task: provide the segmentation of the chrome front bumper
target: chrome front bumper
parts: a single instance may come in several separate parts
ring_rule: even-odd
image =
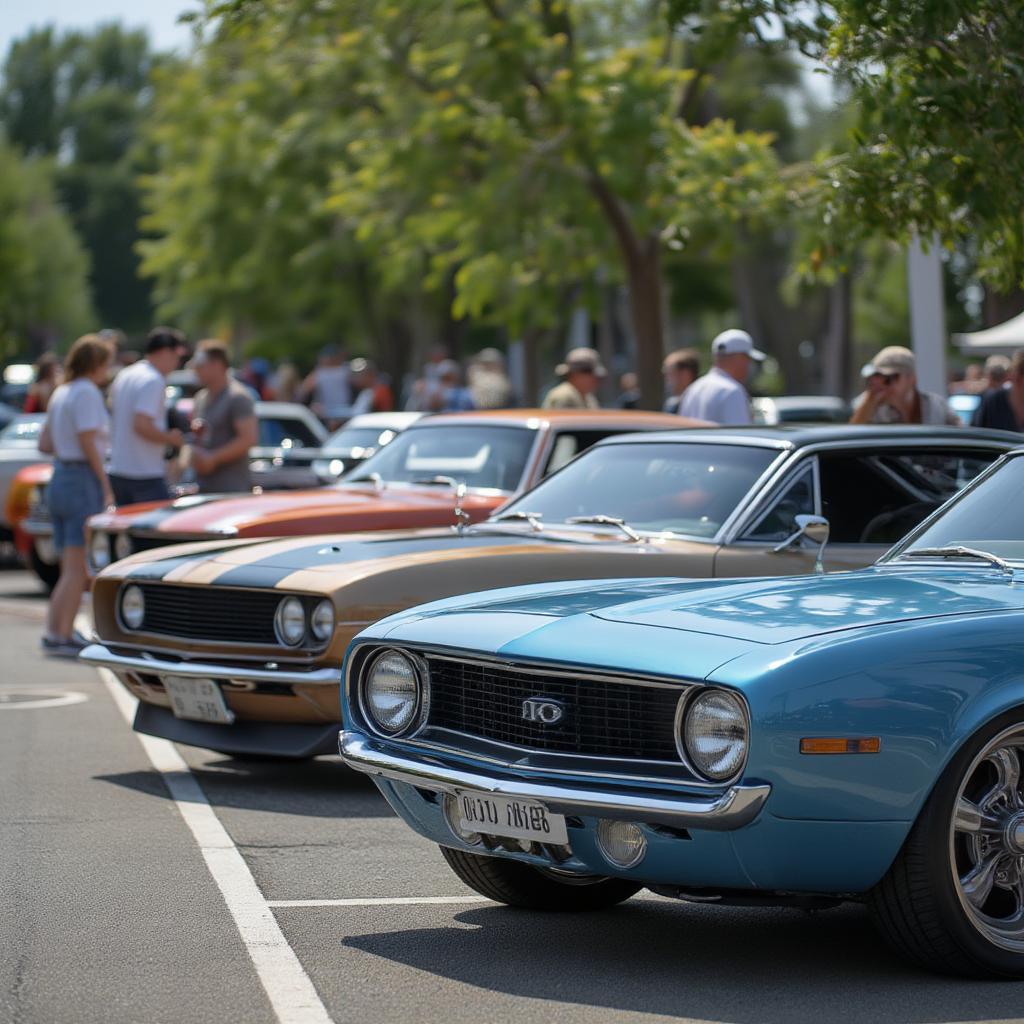
[[[84,649],[79,655],[79,659],[87,663],[106,668],[116,672],[132,672],[163,676],[228,680],[257,683],[261,682],[294,685],[327,685],[338,687],[340,683],[340,670],[333,667],[310,670],[257,667],[258,666],[214,664],[196,661],[174,661],[161,659],[146,653],[135,655],[119,655],[102,644],[94,643]]]
[[[684,792],[677,796],[649,795],[644,791],[621,792],[547,783],[535,783],[516,778],[501,778],[447,765],[438,758],[414,752],[393,753],[385,744],[359,732],[342,730],[339,735],[339,752],[348,766],[357,771],[438,792],[476,790],[521,799],[538,801],[556,813],[635,821],[698,830],[731,831],[748,824],[756,818],[770,794],[771,787],[766,784],[733,786],[723,793],[705,797]]]

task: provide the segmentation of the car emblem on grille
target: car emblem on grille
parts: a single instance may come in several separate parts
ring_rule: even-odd
[[[554,725],[564,717],[564,709],[562,705],[555,701],[541,697],[533,697],[522,701],[522,718],[527,721],[536,722],[546,725]]]

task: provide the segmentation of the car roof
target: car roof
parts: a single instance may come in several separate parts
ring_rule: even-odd
[[[361,428],[378,427],[396,427],[402,430],[427,414],[422,412],[408,411],[393,411],[391,412],[374,412],[358,414],[352,417],[334,433],[339,433],[349,427]]]
[[[482,410],[457,413],[439,413],[422,418],[412,429],[428,426],[467,423],[524,426],[534,429],[544,425],[571,426],[592,429],[607,427],[625,430],[632,424],[638,426],[652,426],[665,429],[699,423],[701,421],[687,420],[676,415],[650,411],[607,409],[586,410],[576,409],[557,409],[520,408],[516,409]]]
[[[755,397],[752,401],[756,403],[771,403],[780,409],[791,408],[800,408],[808,406],[815,406],[837,408],[847,408],[850,403],[844,399],[830,395],[788,395],[784,396],[767,396]]]
[[[703,428],[659,432],[655,434],[622,435],[602,440],[601,445],[644,441],[697,443],[710,441],[782,449],[791,449],[832,442],[847,441],[867,447],[874,441],[891,440],[925,444],[958,441],[992,443],[1009,448],[1021,446],[1024,440],[1021,435],[1007,431],[951,426],[926,426],[907,424],[877,425],[827,424],[780,424]]]

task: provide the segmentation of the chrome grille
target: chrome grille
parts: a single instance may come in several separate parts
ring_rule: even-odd
[[[609,681],[602,678],[588,678],[584,670],[578,676],[429,657],[430,679],[429,727],[447,729],[493,741],[542,752],[675,762],[679,761],[674,735],[674,715],[683,687]],[[523,719],[523,702],[538,696],[559,702],[565,709],[564,718],[553,725]]]
[[[242,643],[278,645],[273,622],[278,604],[285,595],[272,591],[265,592],[203,586],[190,586],[166,584],[141,584],[145,601],[145,614],[141,631],[190,639]]]

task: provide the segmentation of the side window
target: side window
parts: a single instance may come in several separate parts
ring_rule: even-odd
[[[795,516],[802,514],[814,514],[815,508],[813,464],[808,464],[797,477],[782,485],[783,489],[772,499],[768,509],[755,524],[741,539],[766,542],[784,540],[796,531]]]
[[[885,450],[873,455],[823,454],[819,457],[822,513],[830,522],[830,542],[856,543],[888,546],[896,542],[966,484],[997,456],[995,452],[931,450]]]
[[[548,461],[544,469],[543,475],[547,476],[564,466],[583,451],[604,438],[613,436],[614,432],[598,430],[568,430],[556,432],[554,441]]]

